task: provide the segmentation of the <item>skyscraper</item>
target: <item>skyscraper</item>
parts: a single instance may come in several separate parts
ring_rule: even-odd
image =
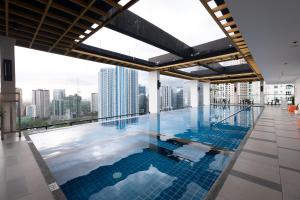
[[[50,114],[50,97],[49,90],[37,89],[39,90],[33,90],[32,93],[32,104],[36,106],[36,117],[43,118],[49,118]]]
[[[146,95],[146,87],[141,85],[139,85],[139,113],[147,113],[149,109],[148,108],[148,99]]]
[[[98,112],[98,93],[91,93],[91,107],[90,105],[91,109],[91,112],[94,113]]]
[[[69,119],[78,118],[81,114],[81,103],[82,97],[76,94],[74,95],[70,95],[67,97],[65,97],[64,105],[66,110],[66,115],[67,119]]]
[[[20,94],[19,95],[20,104],[19,105],[17,104],[16,110],[18,111],[20,105],[21,110],[19,111],[21,111],[20,115],[23,116],[24,116],[25,112],[25,107],[23,103],[22,93],[22,89],[20,88],[16,88],[16,93]]]
[[[172,101],[173,91],[171,87],[169,86],[161,86],[160,90],[161,94],[161,110],[171,110],[172,108]]]
[[[65,90],[63,89],[54,89],[53,92],[52,109],[52,118],[57,120],[59,119],[63,119],[65,115],[65,107],[64,103],[65,95]]]
[[[173,109],[179,109],[184,107],[183,96],[183,88],[176,88],[176,90],[173,90],[173,96],[172,105]]]
[[[36,118],[36,106],[34,105],[27,105],[25,109],[26,111],[26,116],[33,118]]]
[[[99,80],[98,89],[98,114],[99,118],[106,117],[138,113],[139,109],[138,96],[138,71],[134,70],[117,66],[116,68],[109,68],[101,69],[98,76],[98,82]]]

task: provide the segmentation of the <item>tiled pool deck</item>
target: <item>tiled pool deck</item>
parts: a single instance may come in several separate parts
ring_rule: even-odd
[[[300,200],[300,129],[298,128],[297,121],[300,117],[296,115],[287,113],[287,110],[281,110],[280,107],[269,107],[267,106],[262,114],[250,136],[244,146],[232,169],[226,179],[225,182],[217,196],[216,200],[254,200],[252,199],[293,200]]]
[[[297,121],[299,117],[289,113],[285,110],[281,110],[280,107],[266,107],[249,138],[243,147],[232,169],[218,192],[211,195],[211,199],[226,200],[269,199],[275,200],[280,199],[286,200],[300,199],[300,130],[297,125]],[[7,200],[49,200],[54,199],[55,193],[51,193],[48,186],[49,182],[49,177],[45,180],[31,150],[33,144],[28,144],[24,137],[20,138],[11,136],[0,143],[0,199]],[[45,169],[43,173],[45,176]]]

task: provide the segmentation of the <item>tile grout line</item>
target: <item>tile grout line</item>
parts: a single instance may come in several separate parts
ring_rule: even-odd
[[[280,192],[282,192],[282,190],[281,181],[279,184],[262,178],[256,176],[250,175],[246,173],[236,170],[232,169],[234,170],[231,170],[230,175],[243,179],[262,186],[267,187],[271,189],[276,190]]]
[[[300,170],[299,169],[295,169],[290,167],[282,166],[284,165],[279,165],[280,168],[292,171],[299,173],[300,173]]]

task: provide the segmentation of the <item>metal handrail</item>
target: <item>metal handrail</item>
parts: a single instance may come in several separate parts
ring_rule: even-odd
[[[136,113],[121,115],[113,116],[98,118],[94,118],[82,120],[69,121],[61,123],[50,124],[42,126],[35,126],[31,127],[21,128],[22,131],[27,130],[36,129],[45,128],[46,130],[50,127],[56,126],[65,125],[73,126],[75,124],[79,124],[83,122],[90,122],[97,121],[105,119],[106,120],[114,118],[118,118],[131,116],[142,115],[149,114],[149,112],[145,112],[147,113]]]
[[[214,126],[228,119],[241,112],[248,108],[252,107],[250,106],[244,106],[246,107],[236,112],[221,120],[215,123],[211,123],[213,124],[210,126]]]

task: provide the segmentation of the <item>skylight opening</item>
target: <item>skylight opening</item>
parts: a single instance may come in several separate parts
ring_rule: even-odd
[[[83,33],[90,34],[91,32],[91,30],[87,30]]]
[[[80,41],[77,39],[73,40],[77,43]]]
[[[121,6],[125,6],[130,0],[122,0],[117,3],[121,5]]]
[[[168,53],[168,52],[165,51],[148,44],[120,33],[104,27],[98,31],[82,43],[89,45],[107,50],[138,58],[146,60],[153,57]]]
[[[219,17],[223,16],[222,12],[220,11],[218,11],[215,13],[216,17]]]
[[[247,63],[244,58],[240,59],[232,60],[221,62],[218,63],[223,66],[240,65],[243,64],[247,64]]]
[[[84,35],[80,35],[79,38],[83,39],[85,36]]]
[[[212,9],[218,6],[217,5],[215,2],[215,1],[209,1],[208,4],[208,6]]]
[[[95,23],[91,26],[92,29],[96,29],[99,25]]]
[[[189,73],[195,71],[202,70],[206,70],[207,68],[200,66],[195,66],[191,67],[179,69],[181,71]]]
[[[224,33],[222,31],[199,0],[163,0],[165,1],[157,0],[146,0],[138,2],[128,9],[148,21],[190,46],[194,46],[205,43],[225,37]]]

